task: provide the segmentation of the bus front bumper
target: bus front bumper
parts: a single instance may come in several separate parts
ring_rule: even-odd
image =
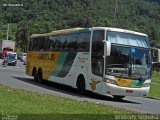
[[[103,82],[103,86],[104,90],[103,88],[103,94],[117,95],[124,96],[130,96],[143,97],[147,96],[149,92],[150,87],[146,87],[136,88],[123,87],[112,84],[107,83]]]

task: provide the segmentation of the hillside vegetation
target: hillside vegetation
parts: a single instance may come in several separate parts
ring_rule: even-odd
[[[116,0],[27,0],[23,1],[15,0],[1,0],[0,3],[0,39],[5,39],[6,33],[6,25],[10,22],[10,27],[9,38],[16,40],[19,47],[24,48],[28,40],[28,36],[34,33],[40,33],[47,32],[58,29],[70,28],[77,27],[82,27],[105,26],[110,26],[128,29],[141,32],[148,34],[151,40],[151,44],[156,47],[160,46],[160,1],[158,0],[117,0],[116,15],[115,12]],[[115,20],[113,19],[115,14]]]

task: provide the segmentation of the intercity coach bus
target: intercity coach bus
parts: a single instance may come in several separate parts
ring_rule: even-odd
[[[53,31],[49,33],[41,34],[33,34],[31,37],[28,51],[27,55],[26,70],[26,75],[33,76],[35,80],[41,83],[45,80],[51,81],[57,83],[62,84],[76,88],[81,92],[85,91],[85,90],[94,92],[99,94],[110,95],[118,99],[122,99],[126,96],[138,96],[140,97],[147,96],[150,88],[151,78],[151,53],[149,39],[147,35],[142,33],[132,31],[123,29],[106,27],[94,27],[90,28],[78,28],[68,29]]]

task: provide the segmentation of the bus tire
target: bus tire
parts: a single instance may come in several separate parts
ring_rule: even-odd
[[[38,76],[36,71],[33,75],[34,77],[34,81],[38,82],[36,81],[38,81]]]
[[[34,81],[38,81],[38,77],[36,68],[35,67],[32,71],[32,76],[34,77]]]
[[[39,83],[43,83],[43,74],[41,69],[38,70],[38,76],[37,74],[38,78],[38,81]]]
[[[121,100],[126,96],[117,95],[113,95],[113,97],[117,100]]]
[[[80,75],[77,80],[76,86],[77,86],[78,91],[80,94],[84,94],[85,92],[85,80],[83,76],[81,75]]]

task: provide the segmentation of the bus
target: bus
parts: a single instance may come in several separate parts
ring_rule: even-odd
[[[96,93],[106,95],[111,95],[117,99],[121,99],[127,96],[133,96],[142,97],[147,96],[150,88],[151,78],[151,52],[149,40],[148,36],[145,34],[133,31],[118,28],[102,27],[94,27],[90,28],[80,28],[66,29],[53,31],[49,33],[39,34],[35,34],[31,35],[27,55],[26,70],[26,74],[33,77],[33,79],[41,83],[46,80],[76,88],[82,93],[87,90]]]

